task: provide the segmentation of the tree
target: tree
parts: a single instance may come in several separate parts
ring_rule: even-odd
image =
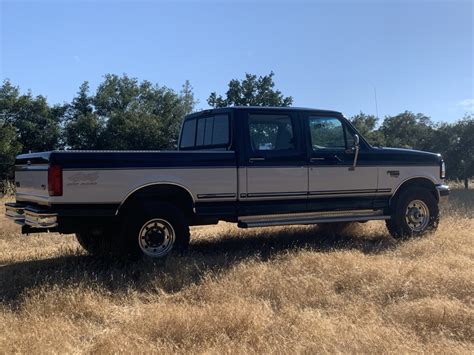
[[[380,128],[380,130],[383,134],[387,146],[419,149],[426,150],[430,148],[434,129],[430,118],[420,113],[416,114],[406,111],[395,116],[386,116]]]
[[[60,123],[64,110],[64,106],[58,105],[51,107],[49,106],[45,97],[40,95],[35,97],[29,92],[20,96],[19,88],[14,86],[6,79],[0,89],[0,118],[3,125],[10,125],[14,127],[18,141],[21,145],[23,152],[52,150],[59,147],[60,129]]]
[[[383,133],[376,128],[377,123],[379,119],[372,115],[367,115],[361,112],[360,113],[350,118],[351,123],[352,123],[366,140],[371,144],[377,146],[384,146],[384,138]]]
[[[433,150],[442,154],[447,166],[447,177],[451,179],[459,179],[464,181],[464,185],[466,189],[469,187],[469,180],[474,174],[474,115],[466,115],[463,119],[451,124],[443,123],[438,126],[433,137]]]
[[[193,91],[193,88],[189,81],[190,80],[186,80],[182,87],[181,91],[180,92],[180,99],[181,99],[184,111],[184,115],[188,115],[188,114],[192,113],[195,107],[198,103],[198,100],[195,99]]]
[[[126,75],[120,76],[108,74],[99,86],[93,99],[96,114],[106,123],[100,138],[100,147],[107,149],[175,149],[183,117],[194,109],[195,101],[191,86],[188,82],[184,84],[183,91],[179,94],[164,86],[155,85],[148,81],[139,82],[136,78],[131,78]]]
[[[207,101],[210,106],[214,107],[239,106],[275,106],[282,107],[291,106],[293,102],[293,98],[291,96],[285,97],[283,95],[279,90],[274,90],[275,84],[273,80],[274,73],[271,72],[267,75],[258,77],[247,72],[244,79],[240,81],[236,79],[231,80],[228,85],[228,90],[224,99],[221,95],[218,96],[215,91],[211,93]]]
[[[19,87],[15,87],[6,79],[0,89],[0,116],[4,125],[9,124],[15,128],[18,141],[21,145],[23,152],[52,150],[59,146],[60,130],[59,124],[65,107],[58,105],[51,107],[49,106],[45,97],[40,95],[35,97],[29,92],[20,96]]]
[[[66,147],[73,149],[100,149],[101,144],[100,140],[104,127],[104,123],[94,111],[93,102],[93,98],[89,96],[89,85],[87,81],[81,85],[78,93],[66,110],[65,116],[64,139]]]
[[[18,88],[14,86],[7,80],[5,80],[0,88],[0,183],[1,185],[3,180],[12,179],[14,172],[14,166],[15,156],[21,151],[22,146],[18,139],[16,130],[12,123],[17,119],[16,104],[20,94]],[[0,193],[3,193],[3,186],[0,186]]]

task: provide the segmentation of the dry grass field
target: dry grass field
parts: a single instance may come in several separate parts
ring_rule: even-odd
[[[150,352],[236,353],[419,352],[474,353],[474,191],[455,190],[436,233],[427,237],[398,243],[388,235],[382,222],[372,222],[358,225],[338,235],[310,226],[240,230],[229,224],[193,228],[191,249],[187,255],[171,259],[163,266],[146,260],[129,265],[97,259],[83,253],[72,235],[44,234],[21,236],[17,227],[3,219],[3,202],[0,213],[0,352],[54,352]]]

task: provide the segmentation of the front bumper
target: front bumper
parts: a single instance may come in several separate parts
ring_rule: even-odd
[[[34,207],[24,205],[16,203],[5,203],[6,210],[5,215],[9,219],[22,226],[26,225],[34,228],[45,229],[49,229],[57,227],[57,217],[58,219],[57,213],[53,213],[45,209]]]
[[[437,185],[436,188],[438,195],[438,199],[440,204],[444,204],[448,202],[450,191],[450,189],[448,185]]]

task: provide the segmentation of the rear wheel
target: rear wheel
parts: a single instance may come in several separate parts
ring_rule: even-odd
[[[434,196],[429,190],[422,188],[408,188],[400,194],[395,202],[391,212],[391,219],[386,221],[387,228],[392,236],[396,238],[404,238],[414,236],[420,236],[436,230],[439,222],[439,211],[438,204]]]
[[[171,204],[165,203],[151,203],[141,208],[133,208],[126,215],[120,242],[121,254],[134,258],[145,256],[158,259],[162,259],[175,252],[182,252],[188,248],[190,239],[189,226],[183,213],[178,208]]]

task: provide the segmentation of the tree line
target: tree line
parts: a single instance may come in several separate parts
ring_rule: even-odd
[[[51,106],[43,95],[34,96],[31,92],[21,93],[19,88],[6,79],[0,87],[0,181],[12,178],[15,156],[20,153],[61,149],[104,149],[127,150],[175,149],[183,117],[196,109],[197,102],[191,84],[187,80],[179,91],[124,75],[106,74],[95,92],[91,92],[88,82],[84,82],[71,102]],[[446,161],[448,178],[463,180],[467,189],[469,180],[474,174],[474,115],[468,114],[453,123],[435,123],[425,114],[406,111],[394,116],[387,116],[381,120],[372,115],[361,113],[349,118],[365,138],[373,145],[419,149],[441,153]],[[290,96],[285,96],[275,88],[274,73],[262,76],[247,74],[242,80],[234,79],[229,82],[227,92],[222,96],[213,91],[206,100],[211,107],[238,106],[291,106],[294,99]]]

